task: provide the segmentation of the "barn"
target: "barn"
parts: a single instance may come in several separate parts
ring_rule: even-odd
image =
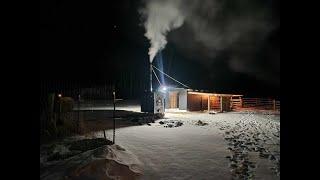
[[[150,91],[146,91],[143,96],[141,100],[141,112],[158,113],[163,113],[167,110],[173,109],[177,110],[194,111],[221,112],[236,110],[242,108],[242,95],[230,94],[225,94],[189,89],[189,86],[186,85],[165,73],[161,70],[150,63]],[[162,82],[159,79],[154,69],[156,70],[185,88],[179,88],[172,86],[167,86]],[[160,86],[158,90],[153,90],[152,85],[152,72],[155,76]]]
[[[223,94],[207,92],[199,91],[190,89],[178,88],[169,88],[164,92],[164,103],[165,109],[175,109],[191,111],[205,111],[222,112],[235,110],[241,107],[241,99],[243,95],[227,94]]]

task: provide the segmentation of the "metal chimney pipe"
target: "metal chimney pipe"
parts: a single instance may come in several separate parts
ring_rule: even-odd
[[[152,64],[150,61],[150,92],[154,91],[153,90],[152,85],[152,69],[153,71],[152,67],[153,69]]]

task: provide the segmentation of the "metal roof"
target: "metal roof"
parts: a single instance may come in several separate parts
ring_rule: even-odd
[[[203,92],[189,91],[187,92],[190,94],[195,94],[204,95],[219,96],[226,96],[239,97],[244,95],[229,94],[225,94],[215,93]]]
[[[244,95],[234,94],[226,94],[220,93],[210,92],[202,90],[198,90],[190,89],[183,88],[171,87],[170,86],[166,88],[168,88],[168,91],[181,90],[188,90],[186,91],[190,94],[208,95],[215,96],[226,96],[239,97]]]

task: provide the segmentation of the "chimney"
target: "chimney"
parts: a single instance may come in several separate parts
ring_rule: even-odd
[[[150,92],[154,91],[153,90],[152,85],[152,73],[153,67],[152,69],[152,64],[150,61]]]

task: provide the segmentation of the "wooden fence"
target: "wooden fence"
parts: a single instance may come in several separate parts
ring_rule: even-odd
[[[231,101],[231,109],[234,110],[240,110],[242,107],[242,101],[241,97],[232,97],[230,103]]]
[[[280,101],[276,101],[275,110],[280,111]]]
[[[231,105],[233,110],[249,109],[266,110],[271,110],[280,111],[280,101],[272,99],[262,98],[238,98],[236,99],[232,98],[231,101]]]

